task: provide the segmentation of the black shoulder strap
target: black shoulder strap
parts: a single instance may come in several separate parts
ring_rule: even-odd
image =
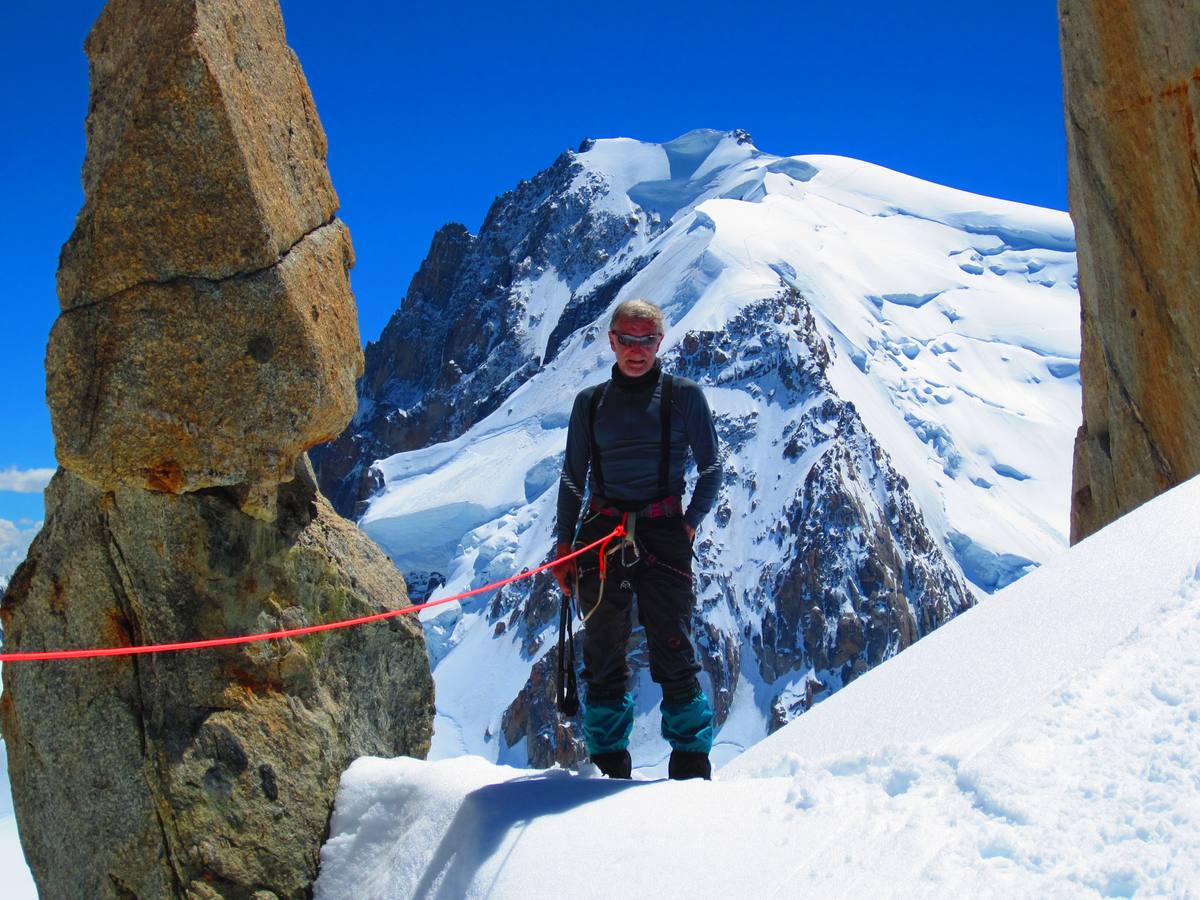
[[[668,493],[668,484],[671,450],[671,441],[672,385],[673,379],[671,375],[664,373],[661,379],[660,404],[661,433],[660,444],[660,456],[658,477],[659,497],[664,499]]]
[[[596,437],[595,424],[598,407],[608,386],[608,381],[595,387],[590,400],[588,422],[588,428],[590,445],[592,473],[597,487],[602,497],[606,495],[602,472],[599,449]]]

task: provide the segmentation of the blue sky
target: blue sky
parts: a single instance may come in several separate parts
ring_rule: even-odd
[[[448,4],[282,0],[289,40],[302,62],[329,138],[331,169],[359,260],[352,275],[364,341],[376,338],[401,299],[437,228],[449,220],[477,230],[492,199],[587,137],[625,136],[662,142],[694,128],[747,129],[761,150],[781,155],[831,153],[864,159],[922,178],[983,194],[1066,210],[1066,170],[1056,6],[1051,0],[1016,0],[1008,3],[952,2],[758,3],[672,2]],[[43,358],[47,336],[58,311],[53,284],[58,255],[82,201],[80,182],[88,86],[83,41],[103,2],[67,0],[52,4],[8,4],[0,17],[0,115],[9,128],[0,155],[13,216],[0,255],[7,286],[2,347],[7,373],[0,414],[6,425],[0,470],[53,467],[53,445],[44,398]],[[41,495],[10,491],[0,476],[0,519],[40,518]]]

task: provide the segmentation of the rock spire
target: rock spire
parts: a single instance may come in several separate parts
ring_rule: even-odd
[[[87,40],[92,86],[83,177],[86,201],[60,259],[58,290],[62,313],[53,330],[47,357],[48,396],[60,464],[101,488],[125,485],[174,493],[221,485],[272,486],[290,478],[298,454],[340,432],[355,408],[354,385],[363,368],[355,311],[347,271],[354,261],[348,231],[333,215],[338,203],[326,167],[326,140],[299,63],[285,42],[282,20],[274,3],[114,0],[104,9]]]
[[[1161,492],[1200,472],[1200,226],[1200,5],[1193,0],[1059,0],[1072,215],[1077,230],[1082,308],[1082,352],[1083,422],[1076,441],[1072,510],[1072,541],[1078,541]]]
[[[353,412],[362,356],[348,274],[354,256],[326,167],[326,141],[302,72],[286,42],[278,4],[243,0],[110,0],[86,42],[92,80],[84,171],[85,203],[59,261],[60,308],[47,353],[47,389],[61,468],[47,491],[46,521],[0,605],[7,651],[156,643],[260,632],[407,606],[404,582],[385,555],[321,497],[304,450],[342,431]],[[428,751],[433,713],[432,684],[420,625],[406,615],[383,624],[283,641],[160,655],[4,666],[0,712],[23,847],[43,897],[304,897],[310,894],[340,772],[359,754],[423,756]]]

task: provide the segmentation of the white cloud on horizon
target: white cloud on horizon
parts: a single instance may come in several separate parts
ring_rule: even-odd
[[[46,487],[56,470],[51,468],[21,469],[10,465],[7,469],[0,469],[0,491],[9,491],[21,493],[39,493]]]
[[[5,519],[0,519],[0,577],[7,579],[19,564],[25,559],[30,544],[41,528],[42,522],[37,522],[24,526]]]

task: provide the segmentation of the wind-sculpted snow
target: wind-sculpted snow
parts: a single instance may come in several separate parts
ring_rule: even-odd
[[[577,390],[608,378],[607,316],[625,298],[645,297],[663,306],[669,326],[660,352],[668,369],[702,383],[714,413],[726,465],[718,503],[697,537],[697,632],[719,723],[715,759],[725,761],[937,628],[974,602],[1042,564],[1065,547],[1072,440],[1079,416],[1078,292],[1070,221],[1066,214],[970,195],[853,160],[824,156],[778,158],[758,151],[744,134],[700,131],[660,146],[622,139],[590,141],[495,203],[478,237],[452,229],[439,238],[384,339],[370,347],[359,420],[341,441],[354,450],[344,468],[370,493],[361,525],[439,597],[546,562],[553,544],[554,498],[570,403]],[[552,704],[559,593],[545,574],[428,617],[425,624],[439,693],[433,756],[473,753],[513,764],[571,762],[581,753],[576,722],[560,722]],[[637,719],[633,747],[636,764],[656,772],[667,752],[657,733],[657,691],[635,654]]]

